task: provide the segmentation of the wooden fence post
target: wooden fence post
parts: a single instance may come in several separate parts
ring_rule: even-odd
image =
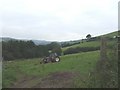
[[[107,60],[107,41],[105,37],[101,37],[101,41],[100,52],[100,60],[104,61]]]

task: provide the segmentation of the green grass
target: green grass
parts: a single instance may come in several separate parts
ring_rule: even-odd
[[[23,74],[31,76],[38,76],[42,78],[43,77],[47,76],[47,75],[52,73],[55,72],[65,72],[63,71],[77,72],[81,74],[83,76],[87,76],[90,71],[95,67],[96,63],[99,58],[99,51],[95,51],[91,52],[81,53],[76,54],[66,55],[61,57],[61,62],[57,63],[41,64],[39,64],[40,59],[34,59],[22,60],[18,60],[11,62],[4,62],[3,73],[3,87],[7,87],[9,86],[17,80],[20,76],[21,75]]]
[[[91,42],[86,42],[74,45],[62,48],[62,51],[64,51],[68,49],[69,48],[84,47],[99,47],[100,46],[100,42],[98,41],[93,41]]]
[[[113,38],[113,36],[117,36],[118,35],[118,31],[114,31],[116,32],[109,33],[104,35],[103,36],[111,38]]]
[[[83,47],[94,47],[92,48],[96,47],[100,47],[100,41],[96,40],[97,41],[92,41],[88,42],[84,41],[83,43],[77,44],[70,46],[62,48],[62,50],[63,52],[69,48]],[[112,37],[118,35],[118,32],[116,31],[108,34],[102,35],[100,35],[108,38],[114,38]],[[112,46],[115,42],[113,41],[115,40],[110,40],[109,42],[108,40],[108,45]],[[100,37],[99,35],[98,37]]]
[[[16,60],[11,62],[8,62],[4,61],[3,64],[3,87],[8,87],[10,86],[17,80],[22,76],[20,75],[36,76],[41,78],[45,77],[50,74],[56,72],[63,72],[65,71],[76,72],[80,73],[80,77],[81,77],[86,80],[87,80],[88,76],[89,76],[89,72],[93,71],[93,70],[95,67],[97,60],[99,60],[99,51],[93,51],[89,52],[81,53],[67,55],[61,56],[61,61],[59,63],[55,63],[41,64],[39,63],[41,59],[37,58],[31,59],[20,60]],[[67,49],[73,47],[71,48],[82,47],[100,47],[100,41],[92,41],[90,42],[86,42],[82,43],[67,47],[61,49],[64,51],[67,50]],[[75,77],[73,82],[74,82],[73,88],[74,87],[87,87],[85,82],[82,81],[79,77]],[[106,37],[112,37],[118,34],[116,33],[118,32],[114,32],[109,34],[103,35]],[[114,46],[115,40],[111,40],[113,41],[108,41],[108,46]]]
[[[82,47],[80,48],[85,47],[92,47],[90,48],[100,47],[101,43],[100,41],[92,41],[90,42],[86,42],[74,45],[67,47],[62,48],[62,50],[63,52],[68,49],[71,48]],[[112,41],[114,40],[110,41],[107,42],[108,46],[113,46],[113,44],[117,41]]]

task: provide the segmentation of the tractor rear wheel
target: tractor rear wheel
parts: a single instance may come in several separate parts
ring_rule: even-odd
[[[58,58],[57,56],[55,59],[56,62],[59,62],[60,60],[59,56]]]

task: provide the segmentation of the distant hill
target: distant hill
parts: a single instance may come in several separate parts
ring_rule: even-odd
[[[5,41],[6,42],[12,40],[18,40],[13,38],[7,37],[0,37],[0,41]]]
[[[46,45],[52,43],[50,41],[40,40],[31,40],[37,45]]]
[[[66,43],[72,44],[77,43],[82,41],[80,40],[72,40],[70,41],[66,41],[60,42],[61,44]]]
[[[24,39],[17,39],[9,37],[0,37],[0,41],[5,41],[6,42],[11,40],[15,41],[16,40],[28,41],[30,40]],[[52,43],[50,41],[40,40],[31,40],[37,45],[44,45]]]
[[[70,41],[57,42],[62,45],[62,44],[69,44],[71,46],[72,45],[74,46],[76,44],[76,45],[79,45],[79,44],[82,40],[81,39],[80,40],[70,40]],[[46,44],[50,44],[52,41],[46,41],[46,40],[32,40],[36,45],[46,45]],[[11,37],[0,37],[0,41],[9,41],[9,40],[23,40],[23,41],[30,41],[26,39],[15,39],[15,38],[11,38]],[[118,35],[118,32],[116,31],[115,32],[109,33],[108,34],[102,35],[101,36],[106,36],[106,37],[113,38],[113,36]],[[99,38],[100,36],[95,36]],[[84,39],[83,39],[84,40]]]

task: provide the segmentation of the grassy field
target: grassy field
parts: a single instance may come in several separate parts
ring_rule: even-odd
[[[62,50],[63,52],[68,49],[71,48],[82,47],[80,48],[88,47],[95,48],[96,47],[100,47],[100,41],[92,41],[90,42],[86,42],[74,45],[62,48]],[[112,40],[113,41],[108,41],[107,45],[108,43],[108,46],[114,46],[112,45],[116,42]]]
[[[103,36],[111,38],[114,36],[118,36],[118,31],[114,31],[116,32],[109,33],[104,35]]]
[[[100,47],[100,41],[96,40],[98,41],[92,41],[88,42],[84,41],[83,43],[77,44],[70,46],[62,48],[62,51],[64,51],[68,49],[69,48],[83,47]],[[119,34],[117,32],[114,32],[107,34],[101,36],[107,37],[107,40],[109,38],[113,38],[113,36],[117,36]],[[110,40],[109,42],[108,40],[108,45],[110,46],[114,46],[112,45],[116,42],[114,40]],[[100,37],[99,35],[98,37]]]
[[[40,58],[28,59],[23,60],[5,61],[3,63],[3,87],[21,87],[23,88],[28,87],[26,88],[31,87],[29,88],[35,87],[39,88],[40,87],[48,87],[46,88],[53,87],[69,87],[80,88],[85,87],[85,88],[89,87],[88,83],[91,83],[88,81],[90,73],[91,73],[96,66],[96,62],[100,59],[100,51],[98,50],[99,51],[82,52],[80,53],[67,55],[61,56],[61,61],[57,63],[40,64],[41,59]],[[92,41],[88,42],[85,42],[71,46],[63,48],[62,49],[63,52],[69,48],[82,47],[100,47],[100,41]],[[116,38],[115,40],[111,40],[107,42],[109,48],[115,46]],[[114,32],[109,34],[103,35],[106,37],[110,37],[110,38],[118,34],[116,33],[118,32]]]
[[[99,58],[99,51],[94,51],[92,52],[80,53],[76,54],[66,55],[61,57],[61,62],[57,63],[41,64],[39,64],[40,60],[41,59],[35,58],[37,59],[20,60],[16,60],[12,62],[3,62],[3,87],[9,87],[13,85],[14,85],[15,82],[23,75],[38,77],[39,79],[39,81],[33,81],[36,82],[40,82],[41,79],[48,76],[53,73],[60,72],[58,73],[63,72],[67,72],[76,73],[80,74],[80,75],[83,79],[88,77],[90,71],[95,67],[96,63],[96,62]],[[82,82],[76,83],[79,78],[80,80],[79,75],[75,77],[74,76],[72,83],[72,87],[84,87],[82,80],[80,81]]]
[[[64,51],[68,49],[69,48],[82,47],[99,47],[100,45],[100,41],[93,41],[89,42],[86,42],[74,45],[62,48],[62,51]]]

